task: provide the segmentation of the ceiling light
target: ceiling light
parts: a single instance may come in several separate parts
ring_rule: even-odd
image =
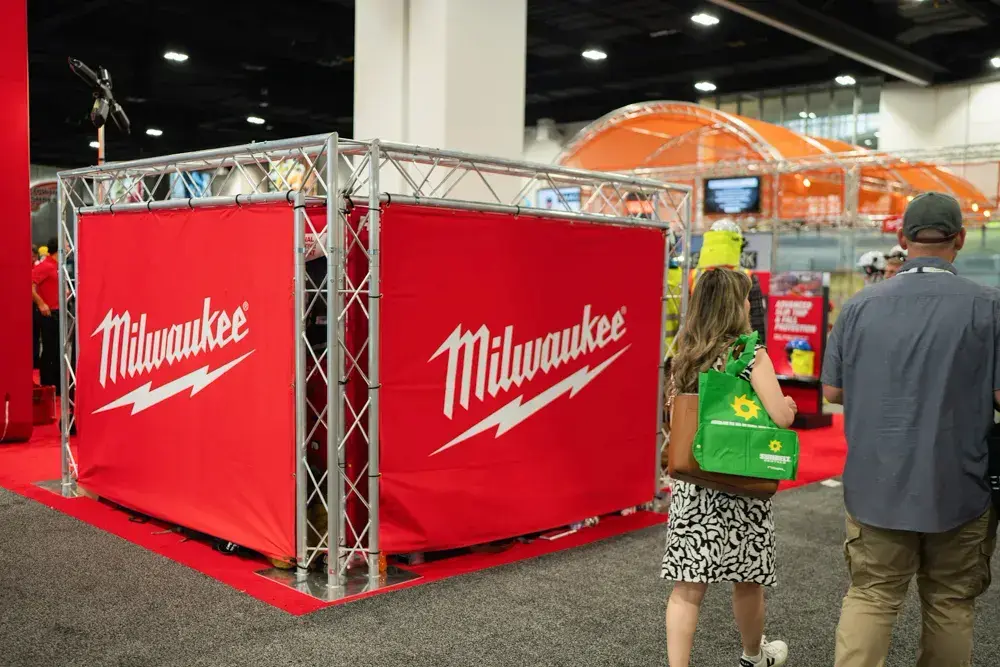
[[[166,60],[179,63],[183,63],[189,59],[188,55],[183,53],[172,51],[168,51],[163,56]]]
[[[696,83],[694,87],[698,90],[704,92],[714,92],[717,88],[715,84],[711,82],[706,81],[702,81]]]
[[[867,146],[871,146],[872,145],[872,141],[870,139],[866,139],[863,143]]]
[[[977,212],[978,212],[979,208],[979,207],[978,203],[974,202],[971,206],[972,211]]]
[[[716,25],[720,22],[718,18],[712,15],[705,13],[698,13],[691,16],[691,21],[702,26],[708,27]]]
[[[995,57],[991,58],[990,63],[994,68],[1000,69],[1000,56]]]
[[[157,137],[162,136],[163,132],[162,130],[154,128],[148,128],[146,131],[146,135],[153,137]]]
[[[598,61],[603,60],[607,58],[607,54],[603,51],[595,49],[590,49],[583,51],[582,56],[586,59],[594,61]]]
[[[988,218],[991,216],[991,212],[988,210],[984,210],[983,213],[984,217]]]
[[[814,112],[810,112],[808,115],[809,119],[816,119],[817,117],[817,116]]]
[[[852,86],[856,84],[856,80],[851,76],[847,75],[836,76],[835,81],[838,85],[845,86]]]
[[[880,131],[876,131],[875,133],[874,131],[874,137],[878,138],[882,135],[880,135]]]
[[[804,111],[802,111],[798,113],[799,117],[804,119],[808,117],[808,114]]]
[[[94,149],[98,149],[101,147],[100,146],[99,142],[95,141],[91,141],[89,144],[90,148]]]
[[[266,122],[264,119],[256,116],[248,116],[246,120],[248,123],[256,125],[262,125]]]
[[[808,188],[811,186],[811,182],[809,178],[805,178],[804,177],[803,182],[804,187]]]
[[[912,202],[914,198],[914,196],[912,195],[908,195],[907,197],[907,201],[910,202]]]

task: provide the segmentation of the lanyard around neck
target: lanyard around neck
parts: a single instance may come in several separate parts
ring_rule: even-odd
[[[920,266],[902,271],[896,274],[898,276],[922,273],[938,273],[954,275],[953,272],[946,269],[942,269],[937,267],[927,267]]]

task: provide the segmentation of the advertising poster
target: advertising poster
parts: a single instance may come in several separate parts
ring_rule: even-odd
[[[655,493],[656,450],[664,233],[654,229],[575,224],[543,218],[409,207],[394,203],[382,217],[381,400],[380,404],[381,480],[381,548],[390,553],[450,549],[543,531],[647,502]]]
[[[784,272],[772,274],[768,302],[767,347],[778,376],[819,381],[825,338],[825,322],[828,298],[827,293],[829,274],[815,272]]]
[[[79,348],[77,398],[79,483],[83,488],[120,505],[276,557],[294,556],[295,515],[294,308],[293,299],[293,215],[291,207],[283,205],[81,215],[79,249],[85,259],[79,266]],[[241,238],[239,253],[221,253],[196,230],[209,230],[223,238]],[[121,253],[120,242],[140,233],[145,247],[142,253]]]

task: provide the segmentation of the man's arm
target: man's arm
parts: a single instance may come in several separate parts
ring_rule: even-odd
[[[38,293],[36,287],[35,283],[32,283],[32,300],[38,308],[42,315],[47,317],[51,316],[51,310],[50,308]]]
[[[822,370],[823,396],[828,402],[836,404],[844,404],[842,355],[841,342],[848,313],[846,305],[836,320],[833,328],[828,337]]]

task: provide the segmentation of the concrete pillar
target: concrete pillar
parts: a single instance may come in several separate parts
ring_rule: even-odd
[[[360,139],[379,139],[516,159],[522,156],[524,135],[526,0],[366,0],[356,5],[354,135]],[[394,191],[400,185],[384,181],[383,190]]]

